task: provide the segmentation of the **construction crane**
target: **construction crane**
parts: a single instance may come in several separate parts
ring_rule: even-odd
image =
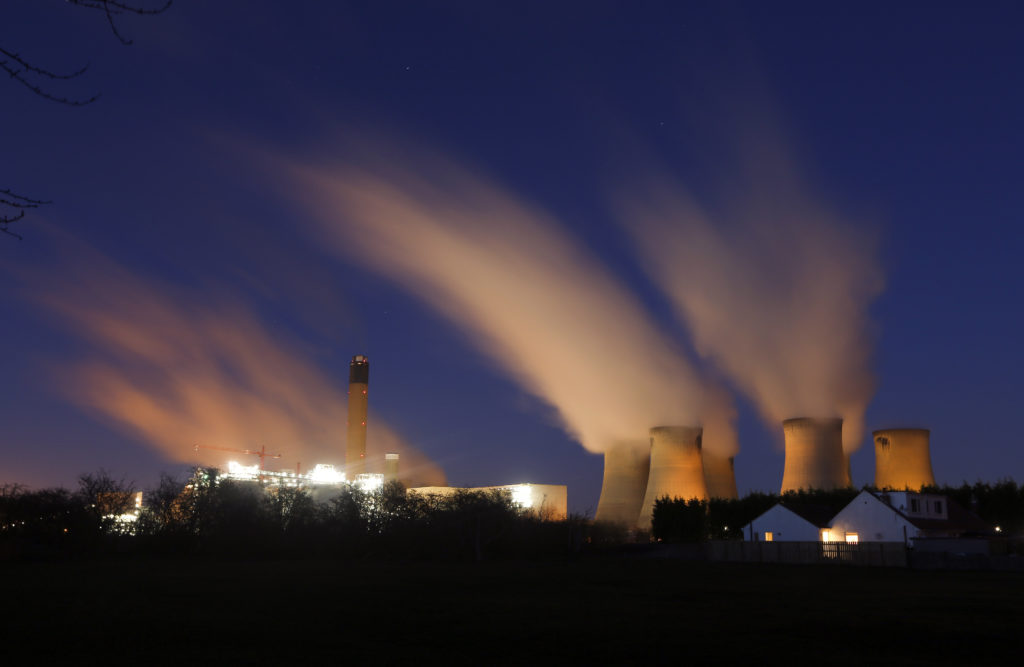
[[[258,456],[260,460],[259,470],[262,475],[264,468],[264,459],[268,457],[278,459],[282,458],[282,454],[267,454],[264,446],[259,450],[239,449],[210,446],[195,444],[193,450],[197,452],[201,449],[205,449],[232,452]]]

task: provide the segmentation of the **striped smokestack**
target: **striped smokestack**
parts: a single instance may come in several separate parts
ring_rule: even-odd
[[[365,468],[368,395],[368,380],[369,368],[367,356],[355,354],[350,363],[348,402],[348,412],[345,473],[349,481],[355,480],[355,476],[366,472]]]

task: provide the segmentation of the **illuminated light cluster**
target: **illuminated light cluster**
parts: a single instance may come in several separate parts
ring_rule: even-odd
[[[259,479],[260,471],[258,465],[245,466],[235,461],[229,461],[226,476],[230,479],[241,481],[255,481]]]
[[[533,495],[529,484],[518,484],[512,486],[511,489],[512,499],[515,504],[524,509],[531,509],[533,505]]]
[[[345,475],[337,469],[334,465],[328,464],[316,464],[311,472],[306,476],[309,481],[314,484],[340,484],[345,482]]]
[[[354,483],[361,491],[369,493],[380,490],[383,486],[384,482],[384,475],[376,473],[365,473],[356,476]]]

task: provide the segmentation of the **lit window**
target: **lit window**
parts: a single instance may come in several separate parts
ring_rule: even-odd
[[[859,541],[859,537],[858,533],[846,533],[846,542],[852,544],[857,544]]]
[[[764,541],[767,542],[772,542],[773,540],[773,532],[767,530],[764,534]]]
[[[821,542],[828,542],[832,541],[831,531],[827,529],[823,529],[821,532]]]

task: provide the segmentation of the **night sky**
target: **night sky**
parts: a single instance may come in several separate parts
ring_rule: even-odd
[[[76,80],[46,84],[61,96],[100,99],[82,108],[56,104],[0,78],[0,188],[53,202],[9,227],[25,240],[1,235],[3,362],[0,366],[0,482],[70,486],[78,474],[103,468],[147,486],[163,471],[184,471],[193,443],[208,430],[211,444],[267,446],[284,454],[280,465],[344,446],[343,400],[350,356],[369,355],[371,418],[440,466],[453,486],[530,482],[568,484],[570,511],[594,511],[603,462],[566,434],[555,410],[450,315],[394,275],[326,242],[314,219],[323,204],[296,174],[296,166],[372,159],[427,182],[448,161],[539,212],[634,299],[636,306],[700,373],[719,377],[738,407],[738,489],[777,491],[782,477],[781,428],[764,418],[750,395],[702,352],[635,246],[617,201],[648,173],[667,173],[715,214],[757,188],[768,190],[780,148],[799,173],[803,190],[864,243],[883,280],[858,326],[869,343],[864,370],[874,378],[865,427],[930,427],[934,470],[940,483],[1024,477],[1019,427],[1024,357],[1022,184],[1024,180],[1024,8],[1017,2],[854,3],[740,2],[313,3],[176,1],[163,15],[117,19],[131,46],[120,45],[101,14],[55,0],[8,0],[0,10],[0,45],[56,72],[91,66]],[[869,434],[851,461],[855,485],[870,483],[875,459]],[[631,348],[592,362],[629,388]],[[167,408],[174,390],[189,400]],[[479,225],[495,224],[483,206]],[[185,429],[172,416],[196,422]]]

